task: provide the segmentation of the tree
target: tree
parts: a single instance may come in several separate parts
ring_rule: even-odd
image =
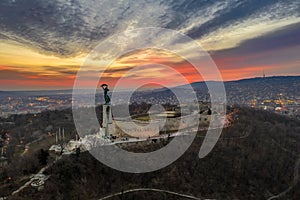
[[[208,114],[208,115],[212,115],[212,112],[210,108],[209,107]]]
[[[44,150],[45,149],[41,149],[39,155],[38,153],[38,158],[41,165],[47,165],[47,160],[49,156],[49,152]]]
[[[77,146],[76,151],[76,155],[78,159],[79,156],[81,151],[79,146],[78,148]]]

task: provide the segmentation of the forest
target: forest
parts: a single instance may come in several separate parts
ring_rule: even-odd
[[[277,195],[283,199],[297,199],[300,195],[299,175],[300,147],[300,121],[264,111],[241,107],[229,108],[229,111],[238,110],[234,117],[234,121],[230,127],[223,129],[221,137],[211,153],[203,159],[198,158],[199,151],[205,132],[199,132],[194,142],[181,158],[169,166],[161,170],[150,173],[140,174],[133,174],[120,172],[106,166],[91,156],[88,151],[78,155],[65,156],[44,172],[50,176],[43,189],[39,191],[35,188],[29,187],[9,199],[97,199],[111,194],[138,188],[151,188],[171,191],[204,199],[267,199]],[[15,176],[16,171],[24,175],[32,173],[45,163],[40,162],[41,157],[37,150],[34,155],[19,159],[8,165],[14,168],[6,168],[1,170],[1,178],[11,176]],[[132,193],[126,193],[110,198],[111,199],[188,199],[163,192],[140,191]],[[134,151],[138,148],[143,148],[145,152],[165,146],[168,142],[158,142],[142,146],[132,146],[125,149]],[[55,119],[62,116],[66,121],[67,111],[46,115]],[[3,190],[1,195],[6,194]]]

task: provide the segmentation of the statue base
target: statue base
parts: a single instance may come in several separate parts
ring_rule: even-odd
[[[115,127],[113,123],[112,117],[111,106],[110,104],[104,104],[103,107],[103,127],[105,135],[103,136],[106,138],[110,138],[110,134],[111,135],[115,133]]]

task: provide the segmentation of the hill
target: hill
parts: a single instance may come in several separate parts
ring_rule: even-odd
[[[238,110],[233,126],[223,130],[221,138],[214,149],[208,156],[201,160],[197,157],[204,133],[200,132],[191,147],[181,158],[171,165],[159,171],[145,174],[129,174],[116,171],[98,162],[88,153],[82,153],[78,159],[74,156],[65,156],[45,172],[51,176],[42,191],[37,191],[33,188],[28,188],[13,199],[96,199],[111,194],[137,188],[153,188],[185,194],[200,198],[221,199],[271,199],[277,195],[283,199],[297,199],[300,195],[299,173],[300,159],[300,121],[271,113],[247,108],[237,108]],[[185,197],[181,197],[163,192],[140,191],[109,198],[112,199],[188,199]],[[143,147],[149,150],[164,144],[158,143]]]
[[[279,91],[287,93],[295,94],[300,92],[300,76],[275,76],[271,77],[268,77],[264,78],[260,77],[245,79],[238,80],[234,81],[225,81],[224,84],[226,91],[231,93],[238,88],[243,91],[246,92],[251,92],[251,90],[263,90],[267,89],[273,91]],[[197,90],[201,89],[205,91],[206,89],[207,91],[206,83],[204,82],[195,82],[191,84],[193,88]],[[181,86],[176,87],[178,88],[184,88],[187,86],[183,85]],[[209,81],[207,82],[213,83],[216,81]]]

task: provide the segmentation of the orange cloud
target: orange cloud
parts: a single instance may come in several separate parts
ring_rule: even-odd
[[[112,88],[120,78],[125,76],[124,88],[131,87],[146,81],[150,83],[159,83],[171,85],[176,85],[187,84],[180,79],[179,74],[183,76],[189,83],[203,81],[203,77],[199,73],[190,63],[183,58],[171,52],[154,49],[143,50],[132,52],[119,58],[104,71],[100,80],[100,84],[104,82],[109,84]],[[18,88],[23,89],[49,89],[72,88],[74,83],[79,65],[73,65],[73,63],[79,63],[78,60],[70,62],[71,58],[68,60],[61,60],[57,63],[55,62],[57,59],[52,60],[51,65],[47,65],[47,61],[39,62],[43,59],[33,61],[35,66],[4,65],[0,65],[0,84],[1,88],[6,90]],[[268,71],[275,70],[283,75],[288,65],[290,71],[294,70],[299,70],[299,64],[293,60],[283,61],[280,63],[265,62],[264,58],[274,58],[273,52],[237,56],[233,56],[230,54],[225,53],[222,55],[212,55],[213,60],[219,68],[224,81],[253,77],[256,76],[261,76],[263,70]],[[92,79],[98,78],[97,70],[103,69],[101,64],[84,68],[85,73],[84,82],[81,84],[86,87],[90,87],[94,85]],[[154,64],[159,64],[169,66],[178,72],[178,74],[169,71],[168,69]],[[143,65],[150,65],[144,70],[137,70],[131,73],[129,71]],[[202,62],[203,70],[210,70],[205,68],[205,63]],[[213,73],[209,79],[214,80]]]

